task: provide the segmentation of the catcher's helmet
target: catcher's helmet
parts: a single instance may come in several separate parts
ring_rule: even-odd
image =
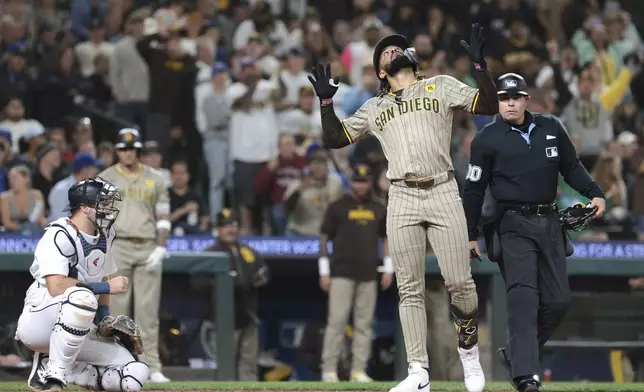
[[[123,149],[132,148],[139,149],[143,147],[140,134],[138,130],[133,128],[124,128],[119,131],[117,138],[117,141],[115,145],[115,149]]]
[[[380,58],[384,49],[390,46],[395,46],[400,48],[404,51],[406,56],[411,60],[413,64],[417,63],[415,56],[415,51],[411,46],[408,40],[405,36],[397,34],[392,35],[388,36],[379,41],[374,50],[373,59],[373,65],[377,76],[380,80]]]
[[[225,226],[230,224],[234,224],[238,223],[238,220],[236,215],[234,211],[230,209],[226,208],[224,208],[217,214],[216,219],[216,226],[218,227]]]
[[[500,76],[497,81],[497,94],[499,95],[503,94],[520,95],[528,96],[527,89],[527,85],[523,77],[515,73],[507,73]]]
[[[101,228],[107,230],[114,222],[118,216],[119,210],[114,204],[122,199],[119,189],[111,183],[99,177],[83,180],[72,185],[68,191],[68,206],[63,210],[73,212],[82,206],[87,206],[96,209],[96,224]]]

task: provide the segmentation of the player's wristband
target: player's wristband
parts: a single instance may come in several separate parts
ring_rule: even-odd
[[[156,224],[156,228],[159,230],[170,230],[172,225],[170,221],[166,219],[161,219],[163,220],[158,220]]]
[[[483,58],[482,58],[476,62],[472,62],[473,66],[477,72],[481,72],[486,70],[487,68],[487,64],[485,59]]]
[[[329,258],[323,256],[318,259],[318,263],[319,273],[320,276],[329,276],[330,274],[330,265]]]
[[[333,103],[333,99],[331,98],[320,99],[321,106],[327,106],[332,104]]]
[[[385,256],[383,259],[383,272],[386,273],[390,274],[394,272],[393,264],[391,256]]]
[[[109,294],[110,290],[110,286],[108,282],[92,282],[84,284],[89,287],[92,292],[97,295],[102,294]]]

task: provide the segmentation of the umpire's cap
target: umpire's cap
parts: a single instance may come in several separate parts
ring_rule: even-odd
[[[386,37],[379,41],[374,50],[373,59],[373,65],[377,75],[380,80],[380,59],[381,55],[385,48],[392,46],[400,47],[403,51],[409,48],[410,44],[408,40],[404,35],[395,34]]]
[[[226,208],[224,208],[217,214],[216,219],[216,226],[218,227],[225,226],[231,224],[237,224],[238,220],[236,215],[233,210]]]
[[[523,77],[515,73],[507,73],[500,76],[497,81],[497,94],[500,95],[504,94],[517,95],[521,95],[528,96],[527,89],[527,85]]]
[[[138,130],[133,128],[124,128],[119,131],[115,145],[115,149],[125,149],[130,148],[141,149],[143,146],[140,134]]]

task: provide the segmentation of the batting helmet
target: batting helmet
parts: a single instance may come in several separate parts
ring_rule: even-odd
[[[378,42],[374,50],[373,59],[373,65],[377,75],[380,80],[380,58],[384,49],[390,46],[395,46],[400,48],[404,51],[411,48],[410,44],[407,38],[402,35],[395,34],[384,38]],[[415,55],[410,52],[405,52],[405,55],[409,57],[413,64],[418,62],[415,58]]]
[[[117,141],[115,145],[115,149],[121,149],[132,148],[139,149],[143,147],[140,134],[138,130],[133,128],[124,128],[119,131],[117,138]]]
[[[520,95],[528,96],[527,89],[527,85],[523,77],[515,73],[507,73],[500,76],[497,81],[497,94],[499,95],[503,94]]]

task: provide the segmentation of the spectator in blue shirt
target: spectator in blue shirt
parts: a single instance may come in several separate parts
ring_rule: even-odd
[[[82,180],[95,177],[98,173],[101,164],[100,160],[96,159],[91,153],[85,152],[79,152],[74,157],[72,165],[72,174],[56,183],[49,194],[48,199],[50,207],[48,221],[50,222],[63,217],[67,216],[67,212],[62,211],[67,207],[68,199],[68,189],[75,183]]]
[[[107,2],[103,0],[75,0],[71,8],[72,31],[78,38],[81,41],[87,40],[92,19],[97,17],[101,17],[105,14]]]
[[[364,65],[363,70],[362,85],[356,86],[349,89],[344,96],[341,104],[341,108],[347,115],[351,115],[357,111],[366,101],[375,96],[378,90],[379,84],[373,64],[369,63]]]

